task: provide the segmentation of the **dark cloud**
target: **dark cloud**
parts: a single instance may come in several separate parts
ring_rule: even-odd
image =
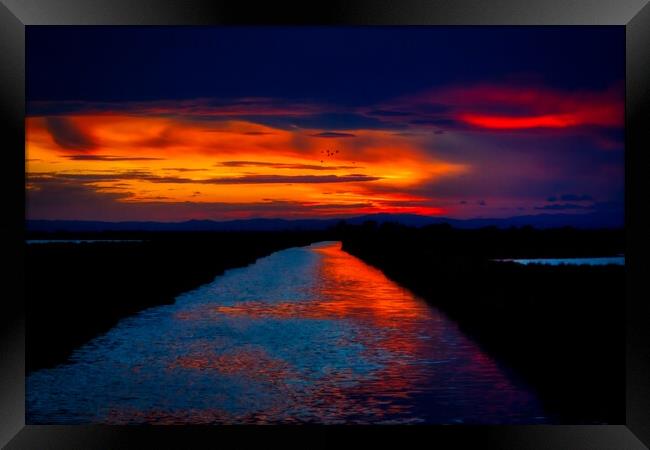
[[[121,176],[111,173],[87,174],[49,173],[38,172],[36,173],[29,173],[27,177],[28,184],[29,183],[50,184],[64,182],[92,183],[108,181],[120,181],[126,178],[123,173]]]
[[[351,133],[337,132],[322,132],[320,133],[310,134],[311,137],[328,138],[349,138],[356,137],[356,135]]]
[[[408,190],[414,195],[450,198],[455,200],[483,198],[489,202],[498,198],[521,202],[532,208],[552,196],[558,201],[564,193],[587,194],[596,199],[612,198],[623,194],[623,169],[624,161],[621,153],[598,151],[588,139],[582,137],[564,138],[536,136],[534,140],[527,136],[515,133],[498,135],[481,133],[459,133],[431,137],[430,145],[431,152],[443,160],[455,163],[471,165],[467,173],[434,179]],[[575,201],[562,201],[566,203],[580,203]]]
[[[147,157],[124,157],[108,155],[77,154],[67,156],[67,158],[72,160],[91,161],[141,161],[158,160],[162,160],[165,158]]]
[[[316,115],[325,111],[324,106],[289,101],[281,98],[260,97],[254,98],[235,98],[226,99],[220,98],[200,98],[176,100],[132,101],[118,102],[74,101],[30,101],[27,105],[28,116],[57,116],[79,112],[89,114],[93,113],[120,112],[130,114],[166,116],[182,116],[198,118],[275,116],[294,117]]]
[[[368,130],[373,129],[388,129],[403,128],[402,126],[389,123],[372,117],[348,111],[350,110],[345,107],[342,111],[336,112],[331,111],[322,113],[295,117],[270,116],[249,116],[245,119],[267,126],[283,130],[294,131],[301,129],[308,130],[340,130],[337,132],[347,132],[352,134],[357,130],[364,129]],[[306,133],[304,137],[310,137]]]
[[[536,210],[551,210],[555,211],[564,210],[575,210],[592,209],[592,206],[587,206],[576,204],[567,203],[563,204],[559,204],[555,204],[540,206],[535,207]]]
[[[155,136],[142,139],[138,141],[134,141],[135,146],[159,148],[171,147],[180,143],[178,137],[174,136],[173,127],[166,127]]]
[[[224,161],[226,162],[217,163],[216,166],[235,167],[263,167],[285,169],[319,170],[320,171],[325,170],[348,169],[359,169],[363,167],[340,165],[335,166],[317,165],[303,164],[281,163],[258,161]]]
[[[249,175],[238,177],[232,177],[214,178],[192,182],[196,183],[215,184],[262,184],[285,183],[328,183],[351,182],[362,182],[379,180],[381,177],[370,176],[362,174],[350,174],[346,175],[298,175],[294,176],[288,175]]]
[[[343,175],[262,175],[254,174],[235,177],[217,177],[205,179],[195,179],[171,176],[158,176],[146,171],[136,170],[131,171],[103,173],[35,173],[29,175],[28,181],[34,183],[48,184],[60,182],[75,182],[85,184],[89,184],[101,182],[135,180],[142,180],[155,183],[190,184],[282,184],[323,183],[358,182],[375,181],[381,178],[357,173]]]
[[[35,219],[41,218],[50,219],[66,219],[73,218],[82,220],[86,218],[92,220],[114,220],[119,219],[119,201],[129,197],[130,193],[123,191],[110,191],[100,190],[95,186],[58,179],[52,179],[46,185],[30,180],[26,194],[26,211],[29,217]]]
[[[454,119],[448,118],[432,118],[430,119],[426,118],[421,119],[415,119],[408,122],[412,125],[425,126],[444,126],[449,127],[464,128],[464,126]]]
[[[301,206],[311,209],[318,210],[351,210],[361,208],[366,208],[374,206],[371,202],[357,202],[359,203],[331,204],[330,203],[324,204],[316,204],[302,203]]]
[[[163,196],[153,197],[135,202],[127,200],[134,194],[124,191],[117,192],[100,188],[91,184],[85,184],[63,179],[53,179],[46,185],[32,183],[27,190],[27,200],[26,204],[28,216],[32,219],[68,219],[72,217],[78,220],[98,220],[115,221],[136,220],[159,221],[177,221],[195,219],[210,219],[219,220],[246,217],[313,217],[315,210],[321,215],[331,214],[338,216],[352,213],[355,209],[372,206],[370,203],[340,204],[323,204],[271,199],[250,203],[199,202],[186,201],[180,202],[169,201]]]
[[[245,135],[258,136],[272,135],[276,134],[272,132],[256,131],[249,131],[247,132],[246,132],[241,133]]]
[[[366,113],[366,114],[370,116],[391,117],[400,117],[409,116],[413,114],[411,113],[402,111],[388,110],[371,110]]]
[[[590,202],[594,200],[592,196],[585,194],[580,195],[574,194],[564,194],[559,196],[551,196],[547,198],[547,202],[555,202],[559,201],[570,202]]]
[[[120,182],[132,180],[145,181],[156,183],[171,183],[176,184],[205,183],[207,180],[195,180],[187,178],[172,176],[161,176],[155,175],[148,171],[140,170],[130,170],[126,171],[114,171],[103,173],[70,173],[62,172],[40,173],[28,174],[28,182],[37,183],[47,185],[63,182],[85,184],[87,185],[102,182]]]
[[[190,172],[205,171],[208,169],[200,168],[164,168],[163,170],[171,171],[184,172]]]
[[[47,128],[56,143],[64,149],[80,151],[89,150],[95,147],[95,143],[91,137],[87,135],[69,119],[64,117],[45,117],[45,123]]]
[[[559,198],[563,201],[571,201],[578,202],[593,201],[593,198],[589,195],[584,194],[582,195],[568,194],[564,194]]]
[[[149,180],[155,178],[159,178],[146,171],[134,170],[121,172],[113,171],[102,173],[78,173],[56,172],[38,172],[28,174],[28,182],[44,184],[48,184],[64,182],[87,184],[92,183],[118,181],[124,181],[136,179],[141,180]]]

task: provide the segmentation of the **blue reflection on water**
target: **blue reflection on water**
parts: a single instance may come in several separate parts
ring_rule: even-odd
[[[568,265],[607,265],[611,264],[616,265],[625,265],[625,259],[622,255],[621,257],[604,257],[582,258],[547,258],[525,259],[503,259],[499,261],[510,261],[525,265],[532,264],[561,265],[565,264]]]
[[[534,395],[509,377],[444,315],[390,280],[377,270],[339,249],[340,243],[325,242],[306,247],[283,250],[260,260],[248,267],[230,270],[207,285],[181,295],[174,304],[151,308],[119,322],[114,328],[76,351],[68,364],[32,373],[27,380],[27,423],[181,424],[186,423],[411,423],[536,423],[547,422]]]

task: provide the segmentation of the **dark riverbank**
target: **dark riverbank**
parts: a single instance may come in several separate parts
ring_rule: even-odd
[[[327,238],[324,232],[225,232],[221,233],[169,233],[87,234],[74,238],[93,239],[143,239],[139,242],[60,243],[32,244],[26,246],[26,366],[28,372],[65,362],[74,349],[96,336],[110,329],[118,320],[148,307],[172,302],[177,295],[211,281],[226,269],[248,265],[259,258],[285,248],[306,245]],[[48,234],[29,238],[50,239],[68,239],[73,236]]]
[[[503,365],[510,369],[537,390],[548,413],[563,423],[625,423],[624,317],[625,268],[620,266],[566,266],[520,265],[515,263],[490,261],[496,258],[590,256],[614,255],[624,252],[624,231],[599,231],[510,229],[455,230],[443,225],[419,229],[388,225],[377,227],[367,223],[366,227],[341,227],[344,250],[381,269],[386,275],[420,295],[445,312]]]

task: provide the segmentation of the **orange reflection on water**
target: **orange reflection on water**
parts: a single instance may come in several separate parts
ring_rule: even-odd
[[[377,327],[402,327],[412,321],[422,320],[431,316],[431,310],[423,301],[417,298],[411,293],[388,279],[381,271],[342,251],[338,242],[333,244],[314,248],[314,251],[323,256],[320,268],[319,279],[322,284],[322,293],[325,301],[321,302],[320,307],[335,316],[342,317],[355,317],[365,320],[371,320]]]
[[[406,290],[387,279],[383,273],[341,250],[338,242],[311,248],[319,257],[313,275],[316,281],[306,300],[287,300],[269,299],[237,302],[233,304],[202,307],[177,313],[176,318],[182,320],[205,320],[208,316],[216,320],[222,317],[256,319],[310,319],[340,321],[349,321],[356,325],[354,334],[344,334],[329,344],[343,348],[352,345],[362,345],[359,357],[384,362],[383,367],[364,376],[344,366],[324,371],[320,377],[306,384],[298,396],[303,404],[321,409],[322,419],[333,422],[342,415],[376,415],[380,417],[406,413],[410,407],[407,402],[394,402],[406,399],[417,389],[413,386],[427,382],[427,367],[411,363],[432,355],[427,354],[429,340],[445,328],[434,323],[437,319],[429,306]],[[193,355],[177,359],[170,367],[202,370],[211,369],[258,379],[274,379],[275,383],[285,389],[287,380],[301,377],[287,362],[270,358],[258,348],[249,346],[238,349],[234,354],[220,355],[202,350]],[[312,342],[313,352],[318,352],[322,343]],[[362,364],[362,361],[342,361],[348,365]],[[267,410],[265,416],[274,417],[273,413]],[[420,339],[423,333],[428,339]]]
[[[341,250],[340,243],[327,243],[309,247],[318,257],[308,276],[314,279],[298,299],[265,298],[218,305],[210,304],[177,314],[176,319],[218,321],[228,318],[231,325],[241,319],[263,322],[267,319],[294,320],[321,320],[349,324],[349,331],[328,342],[308,342],[306,356],[328,351],[323,346],[339,348],[362,348],[356,353],[345,357],[354,359],[338,361],[338,366],[322,368],[319,377],[307,377],[287,361],[269,355],[255,346],[243,346],[233,353],[221,354],[203,349],[190,356],[178,358],[170,367],[203,370],[210,369],[272,384],[275,392],[283,392],[278,399],[250,416],[232,420],[260,422],[274,421],[291,422],[304,413],[306,417],[329,423],[347,422],[366,421],[368,416],[389,422],[399,416],[399,422],[424,420],[417,415],[422,405],[413,398],[434,393],[432,407],[443,410],[460,397],[495,397],[483,407],[491,414],[500,414],[499,396],[513,404],[528,401],[526,396],[503,375],[493,361],[459,332],[455,324],[415,295],[390,280],[379,270]],[[360,373],[358,367],[364,365],[367,360],[374,369]],[[299,390],[291,381],[301,381]]]
[[[317,310],[317,305],[310,302],[280,302],[272,303],[256,301],[247,301],[241,302],[235,305],[228,305],[218,306],[213,309],[215,313],[239,316],[277,318],[288,318],[292,317],[313,318],[323,318],[323,313]]]
[[[172,370],[177,368],[205,370],[215,370],[223,374],[245,374],[246,377],[264,379],[276,379],[287,378],[295,376],[287,362],[281,359],[271,357],[260,348],[251,348],[243,347],[225,354],[218,354],[203,351],[200,353],[178,357],[167,367]]]

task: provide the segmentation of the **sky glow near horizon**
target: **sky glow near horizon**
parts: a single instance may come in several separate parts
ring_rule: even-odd
[[[27,116],[26,125],[27,209],[29,219],[144,220],[233,219],[255,217],[310,218],[342,217],[375,213],[410,213],[458,218],[501,217],[546,213],[622,213],[624,188],[624,33],[621,27],[536,27],[288,28],[27,27]]]

